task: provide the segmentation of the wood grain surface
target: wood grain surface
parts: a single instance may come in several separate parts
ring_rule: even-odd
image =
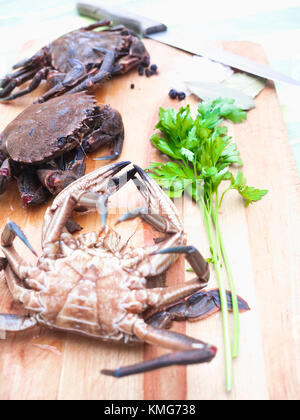
[[[257,107],[249,112],[247,121],[238,125],[229,124],[229,129],[237,144],[244,162],[244,171],[249,185],[268,189],[269,193],[262,201],[246,208],[234,193],[225,198],[220,220],[239,294],[249,302],[252,311],[240,316],[241,330],[240,355],[234,362],[234,390],[230,393],[225,393],[224,366],[221,318],[219,313],[204,321],[193,323],[178,323],[172,328],[216,345],[219,350],[216,358],[209,364],[187,367],[174,367],[118,380],[100,375],[100,370],[140,361],[167,352],[149,345],[134,347],[107,344],[94,340],[40,329],[10,336],[5,340],[0,340],[0,399],[116,399],[120,400],[179,399],[211,400],[216,399],[300,399],[300,279],[299,274],[300,240],[300,212],[299,181],[274,86],[270,83],[256,99]],[[153,62],[159,66],[159,75],[148,78],[139,76],[135,71],[111,81],[96,92],[97,101],[110,104],[121,112],[126,130],[126,139],[121,160],[129,160],[146,168],[151,161],[162,161],[161,157],[148,141],[158,118],[159,106],[179,108],[183,103],[191,103],[195,109],[197,101],[192,96],[180,103],[169,99],[168,90],[173,87],[171,75],[186,60],[187,54],[151,41],[146,41]],[[35,248],[40,250],[40,230],[46,206],[35,209],[22,208],[15,182],[12,181],[7,192],[0,199],[0,227],[11,219],[21,226]],[[188,200],[181,208],[189,243],[198,247],[205,256],[209,257],[209,249],[199,210]],[[43,91],[43,86],[31,95],[0,106],[0,131]],[[227,42],[222,45],[229,50],[266,64],[265,52],[259,45],[243,42]],[[136,230],[134,242],[152,244],[153,230],[142,223],[135,221],[120,226],[121,232],[129,237]],[[22,313],[22,309],[13,302],[2,277],[0,287],[0,311],[7,313]],[[180,259],[167,273],[167,284],[176,284],[188,278],[184,260]],[[128,187],[128,191],[120,193],[125,210],[134,208],[136,193]],[[98,222],[96,214],[80,217],[80,223],[88,230],[96,230]],[[27,43],[19,57],[30,55],[48,39]],[[88,172],[104,164],[93,160],[91,155],[88,159]],[[17,243],[21,253],[31,258],[23,246]],[[216,286],[213,269],[209,286]],[[108,221],[112,224],[118,215],[114,213]],[[96,152],[94,156],[105,154],[105,150]],[[133,82],[136,88],[129,88]]]

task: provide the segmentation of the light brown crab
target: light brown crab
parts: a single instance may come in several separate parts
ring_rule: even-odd
[[[45,215],[42,236],[42,255],[34,266],[28,264],[14,249],[13,240],[17,235],[32,249],[21,230],[13,223],[7,224],[2,233],[1,244],[5,259],[1,260],[8,286],[14,298],[30,312],[28,317],[4,314],[0,315],[1,324],[5,326],[6,333],[30,329],[38,324],[46,327],[85,335],[104,340],[129,343],[144,342],[163,346],[176,352],[171,354],[132,366],[119,368],[114,371],[106,370],[102,373],[118,377],[146,371],[174,364],[186,364],[207,362],[213,359],[216,353],[215,347],[185,335],[165,330],[173,319],[201,318],[219,310],[217,291],[199,292],[207,284],[209,276],[208,263],[194,247],[185,247],[185,234],[176,207],[160,188],[143,170],[136,166],[118,178],[113,176],[131,162],[123,162],[107,166],[89,174],[70,185],[57,196]],[[119,221],[131,219],[138,216],[166,236],[153,246],[135,249],[122,242],[120,236],[106,225],[106,204],[108,197],[129,180],[133,180],[147,202],[147,207],[126,214]],[[196,278],[176,286],[147,288],[147,279],[165,272],[175,260],[177,253],[185,253],[196,274]],[[65,227],[74,209],[79,207],[98,210],[101,215],[103,227],[99,233],[93,232],[72,236]],[[241,310],[244,302],[239,300]],[[188,300],[181,300],[189,296]]]

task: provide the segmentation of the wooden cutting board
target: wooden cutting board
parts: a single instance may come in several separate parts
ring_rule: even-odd
[[[150,346],[130,347],[108,344],[85,338],[40,329],[19,334],[0,341],[0,399],[116,399],[120,400],[179,399],[300,399],[300,294],[299,259],[300,215],[299,181],[274,86],[270,83],[256,99],[257,107],[249,112],[247,122],[229,126],[244,162],[244,170],[249,185],[268,189],[269,193],[262,201],[246,209],[234,193],[224,200],[221,223],[239,294],[249,302],[251,311],[241,316],[240,356],[234,363],[234,390],[230,393],[225,393],[224,374],[224,358],[222,337],[221,316],[217,314],[202,322],[177,324],[173,328],[216,345],[219,350],[217,356],[210,364],[187,367],[175,367],[119,380],[102,376],[99,370],[140,361],[167,352]],[[186,102],[196,106],[196,99],[192,97],[181,103],[169,99],[168,92],[172,86],[170,76],[185,60],[187,54],[151,41],[145,41],[152,57],[150,62],[158,64],[160,75],[149,78],[139,76],[136,71],[111,81],[95,94],[100,102],[111,104],[121,112],[126,130],[126,140],[121,160],[130,160],[146,168],[151,161],[161,161],[162,157],[152,147],[149,140],[158,118],[159,106],[178,108]],[[16,186],[12,181],[7,193],[0,198],[0,226],[12,219],[23,228],[36,250],[40,248],[40,230],[46,206],[35,209],[22,208]],[[185,203],[182,213],[189,243],[198,247],[205,256],[209,257],[209,250],[200,213],[192,203]],[[0,131],[41,93],[44,87],[30,95],[0,106]],[[222,45],[229,50],[263,63],[267,61],[263,50],[259,45],[243,42],[227,42]],[[138,222],[122,225],[122,234],[129,236],[137,229],[136,240],[148,244],[153,240],[153,230]],[[21,308],[13,302],[3,278],[0,283],[0,312],[17,313]],[[186,273],[184,260],[180,259],[167,273],[167,284],[175,284],[183,281],[191,275]],[[98,219],[94,214],[80,218],[80,223],[88,229],[97,229]],[[26,44],[20,56],[28,56],[46,42],[37,41]],[[124,207],[134,208],[133,195],[128,193],[123,194]],[[88,172],[103,165],[88,158]],[[216,283],[213,270],[209,286],[214,287]],[[29,256],[23,246],[18,244],[20,252]],[[110,217],[110,224],[118,216]],[[94,156],[106,153],[100,150]],[[133,82],[136,88],[129,88]]]

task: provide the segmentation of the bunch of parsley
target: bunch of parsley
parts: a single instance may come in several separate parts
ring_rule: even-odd
[[[243,173],[239,170],[235,176],[231,170],[232,164],[241,167],[243,163],[236,145],[228,135],[228,128],[220,123],[225,119],[238,123],[246,119],[246,113],[233,105],[235,100],[220,98],[213,101],[205,101],[199,104],[195,120],[191,115],[190,106],[183,107],[177,112],[171,108],[165,110],[160,107],[159,116],[159,121],[155,128],[160,130],[160,134],[156,133],[151,138],[152,144],[164,154],[173,159],[166,163],[153,163],[148,169],[152,177],[174,198],[180,197],[185,193],[189,194],[200,206],[209,240],[211,255],[209,261],[214,264],[219,286],[222,311],[225,355],[226,377],[226,389],[230,390],[232,386],[232,358],[237,357],[239,345],[239,316],[237,294],[228,258],[221,233],[219,221],[219,211],[225,194],[230,190],[236,190],[243,198],[246,206],[261,199],[268,191],[247,186]],[[221,269],[223,260],[224,263],[232,296],[233,314],[233,343],[231,347],[226,288]],[[225,190],[220,195],[219,188],[223,181],[227,183]]]

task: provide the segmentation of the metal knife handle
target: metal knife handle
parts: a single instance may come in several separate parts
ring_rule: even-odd
[[[166,31],[167,29],[166,25],[158,22],[135,14],[130,12],[111,5],[107,2],[95,1],[91,0],[86,2],[84,1],[77,3],[77,9],[80,14],[92,18],[99,20],[105,18],[112,20],[116,24],[122,24],[130,29],[131,29],[145,37],[150,34]]]

